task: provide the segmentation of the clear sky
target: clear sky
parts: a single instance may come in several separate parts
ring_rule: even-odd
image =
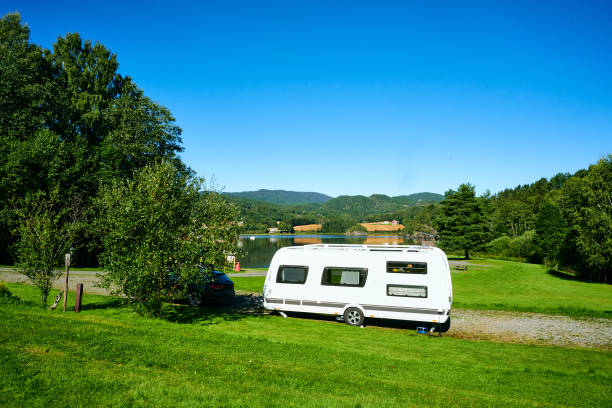
[[[475,185],[479,194],[488,189],[494,192],[556,174],[585,168],[612,150],[612,2],[576,1],[391,2],[289,1],[270,2],[196,1],[54,1],[0,0],[1,14],[18,11],[30,27],[33,41],[47,47],[68,32],[79,32],[83,38],[99,41],[118,55],[121,74],[130,75],[148,96],[171,109],[183,130],[184,162],[228,192],[263,188],[322,192],[330,195],[379,193],[397,195],[426,191],[441,193],[466,181]]]

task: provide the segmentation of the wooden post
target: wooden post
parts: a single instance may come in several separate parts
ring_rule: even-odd
[[[82,295],[83,291],[83,285],[82,283],[78,283],[76,287],[75,309],[75,312],[80,312]]]
[[[63,306],[63,312],[67,311],[66,310],[67,300],[68,289],[69,275],[70,257],[71,257],[69,253],[65,254],[65,285],[64,289]]]

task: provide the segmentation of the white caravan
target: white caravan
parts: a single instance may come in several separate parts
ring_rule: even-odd
[[[452,300],[452,289],[449,265],[445,253],[438,248],[425,246],[349,245],[316,244],[281,248],[275,253],[268,271],[263,290],[265,308],[271,310],[328,314],[342,316],[348,325],[361,326],[366,317],[415,321],[425,323],[434,330],[447,331],[450,326],[450,312]]]

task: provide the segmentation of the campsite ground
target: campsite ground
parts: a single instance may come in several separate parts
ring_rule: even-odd
[[[490,267],[468,267],[467,272],[453,272],[455,300],[463,306],[454,310],[452,331],[441,337],[416,334],[411,326],[400,322],[372,321],[364,328],[348,327],[331,318],[296,315],[288,319],[254,311],[245,290],[257,290],[263,284],[263,277],[233,277],[239,290],[238,307],[201,309],[173,305],[162,319],[150,319],[135,314],[111,297],[87,294],[82,313],[49,311],[36,305],[38,294],[32,286],[13,283],[8,286],[14,297],[0,299],[0,406],[47,406],[60,399],[68,406],[140,406],[154,405],[193,406],[511,406],[611,406],[612,356],[610,349],[610,287],[562,279],[535,265],[485,260]],[[516,335],[516,329],[525,328],[534,333],[554,318],[557,334],[526,339]],[[604,340],[587,343],[555,340],[558,334]],[[500,321],[509,325],[505,335],[487,332]],[[590,331],[567,326],[569,322],[592,325]],[[495,276],[497,294],[483,286],[491,284],[488,275]],[[481,324],[477,331],[469,330],[461,321]],[[525,294],[530,289],[544,291],[541,297]],[[486,304],[502,310],[485,311]],[[529,307],[540,313],[520,312]]]

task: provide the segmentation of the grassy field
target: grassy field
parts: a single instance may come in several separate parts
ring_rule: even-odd
[[[577,281],[568,276],[550,274],[543,265],[487,259],[476,259],[465,273],[461,272],[453,273],[454,306],[460,308],[521,311],[546,313],[573,316],[603,317],[612,318],[612,285]]]
[[[486,259],[476,259],[471,261],[467,272],[452,271],[453,296],[453,307],[486,310],[502,310],[545,313],[581,317],[601,317],[612,318],[612,285],[580,282],[572,279],[568,276],[557,276],[550,274],[544,266],[517,262]],[[264,277],[233,277],[237,289],[252,291],[262,291]]]
[[[235,289],[247,291],[252,292],[262,292],[265,279],[265,276],[246,277],[236,276],[232,276],[231,278],[235,285]]]
[[[412,331],[377,327],[355,328],[327,320],[304,319],[178,307],[169,312],[164,320],[142,318],[105,296],[85,295],[84,311],[79,314],[47,311],[35,305],[38,294],[32,286],[9,284],[10,290],[25,301],[0,300],[0,406],[23,407],[51,406],[61,401],[62,406],[307,406],[311,407],[458,406],[492,407],[559,406],[603,407],[612,405],[612,353],[607,351],[507,344],[418,335]]]

